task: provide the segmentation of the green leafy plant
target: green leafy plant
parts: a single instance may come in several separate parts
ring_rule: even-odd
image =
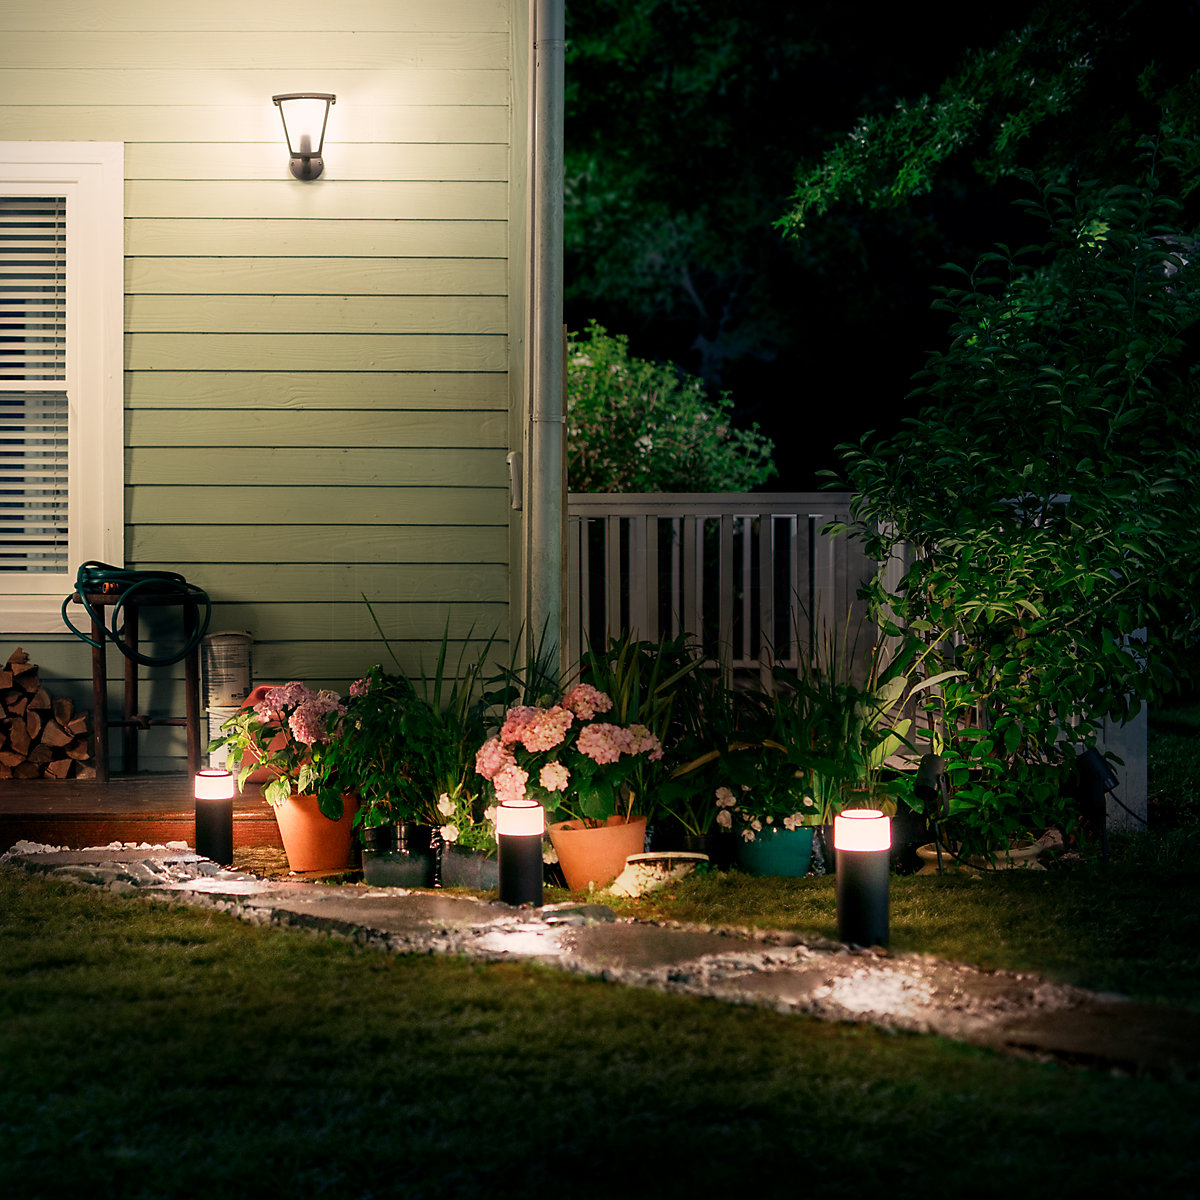
[[[918,389],[931,405],[889,440],[869,438],[844,452],[846,483],[856,492],[854,529],[884,568],[870,591],[886,631],[912,633],[936,646],[929,662],[963,674],[927,705],[933,735],[950,757],[953,819],[962,841],[979,850],[995,849],[1015,831],[1076,824],[1064,783],[1079,749],[1093,743],[1101,719],[1123,720],[1185,679],[1197,628],[1195,597],[1200,591],[1200,410],[1194,342],[1200,295],[1189,257],[1198,243],[1196,227],[1185,223],[1182,199],[1194,184],[1186,169],[1200,142],[1162,137],[1143,142],[1143,174],[1133,186],[1043,186],[1025,207],[1048,228],[1046,244],[1016,254],[1002,247],[944,291],[940,304],[952,316],[951,345],[931,357]]]
[[[494,805],[485,805],[481,790],[464,782],[452,792],[443,792],[438,796],[436,806],[440,822],[438,829],[443,845],[456,845],[464,849],[491,855],[497,851],[496,830],[496,813]]]
[[[693,693],[702,658],[686,634],[676,639],[664,638],[658,642],[637,641],[628,632],[611,639],[604,649],[589,648],[582,658],[579,677],[612,700],[611,720],[623,726],[641,725],[648,729],[664,749],[672,745],[677,735],[674,717],[677,699]],[[661,810],[663,780],[670,758],[636,759],[624,786],[640,798],[641,809],[652,821]]]
[[[732,428],[732,402],[726,392],[713,399],[700,379],[685,374],[675,366],[641,360],[629,354],[627,337],[609,334],[593,320],[583,335],[569,334],[567,354],[568,477],[572,490],[588,492],[660,492],[749,491],[776,474],[771,459],[773,444],[753,426],[747,431]]]
[[[366,829],[409,820],[437,827],[445,823],[445,814],[439,811],[439,798],[446,794],[473,813],[482,821],[481,790],[474,785],[473,756],[486,735],[479,681],[493,639],[488,639],[469,661],[470,635],[465,642],[452,675],[448,669],[449,629],[447,621],[433,671],[415,682],[403,672],[371,605],[363,598],[396,669],[390,672],[377,663],[350,687],[337,735],[325,759],[325,769],[341,788],[358,793],[361,802],[355,822]]]

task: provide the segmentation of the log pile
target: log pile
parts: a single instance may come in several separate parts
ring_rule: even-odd
[[[71,699],[51,697],[41,685],[38,669],[24,650],[17,648],[0,671],[0,779],[47,779],[93,778],[91,740],[88,730],[88,712],[74,712]]]

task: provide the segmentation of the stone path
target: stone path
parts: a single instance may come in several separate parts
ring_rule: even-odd
[[[263,878],[222,868],[182,846],[65,850],[20,843],[0,858],[5,863],[120,894],[140,894],[225,911],[254,924],[303,929],[348,938],[395,953],[456,954],[494,961],[526,960],[619,983],[767,1007],[834,1021],[865,1022],[887,1028],[943,1036],[1009,1053],[1103,1068],[1160,1073],[1200,1074],[1200,1012],[1142,1004],[1017,973],[984,971],[924,956],[856,950],[822,939],[786,934],[754,934],[620,920],[602,904],[566,904],[531,911],[457,895]]]

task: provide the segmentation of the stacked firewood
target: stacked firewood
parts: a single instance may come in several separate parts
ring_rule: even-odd
[[[24,650],[17,648],[0,671],[0,779],[94,778],[87,712],[74,712],[70,698],[52,698],[41,685],[38,669]]]

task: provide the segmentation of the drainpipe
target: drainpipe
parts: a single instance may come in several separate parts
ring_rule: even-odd
[[[550,666],[558,666],[562,651],[563,528],[565,493],[563,470],[564,419],[563,294],[564,0],[531,0],[533,27],[533,102],[531,216],[531,283],[530,328],[532,353],[528,437],[529,462],[526,549],[526,634]]]

